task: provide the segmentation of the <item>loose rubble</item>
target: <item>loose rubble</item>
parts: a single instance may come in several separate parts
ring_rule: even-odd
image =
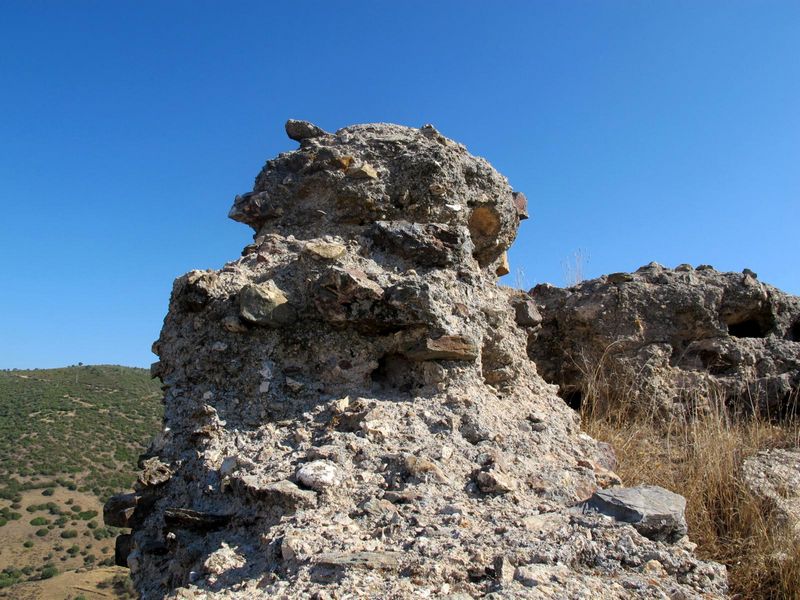
[[[715,404],[743,411],[757,411],[763,417],[778,418],[794,412],[800,391],[800,299],[759,281],[755,273],[746,268],[742,273],[721,273],[708,266],[681,265],[672,270],[652,262],[633,273],[615,273],[563,289],[544,284],[537,286],[529,293],[542,317],[541,329],[531,333],[527,351],[546,381],[560,385],[562,397],[576,409],[589,387],[599,385],[598,376],[609,378],[617,388],[624,389],[629,402],[664,418],[689,415],[712,408]]]
[[[496,286],[497,274],[508,270],[505,254],[527,212],[527,200],[487,163],[427,125],[419,129],[383,124],[355,125],[330,134],[307,122],[289,121],[286,133],[301,146],[267,162],[250,193],[237,196],[229,216],[255,229],[254,243],[219,271],[194,271],[176,280],[152,371],[164,384],[165,426],[146,454],[134,494],[112,499],[105,509],[111,521],[132,527],[132,535],[119,538],[116,557],[127,566],[143,599],[206,598],[723,598],[727,589],[725,568],[696,558],[686,536],[671,542],[648,539],[632,525],[579,507],[605,485],[618,485],[611,448],[580,432],[576,415],[540,376],[525,350],[530,336],[544,327],[537,307],[526,294]]]

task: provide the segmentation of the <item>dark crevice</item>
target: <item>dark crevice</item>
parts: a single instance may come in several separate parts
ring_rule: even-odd
[[[580,389],[574,388],[561,388],[558,393],[558,394],[570,408],[576,411],[580,411],[582,403],[582,393]]]
[[[712,375],[725,375],[730,373],[736,371],[736,366],[726,359],[721,356],[716,352],[707,350],[702,350],[697,354],[704,368]]]
[[[752,306],[748,310],[727,315],[723,312],[722,319],[727,326],[729,335],[741,338],[765,338],[775,328],[775,317],[769,304],[759,304]]]
[[[729,334],[734,337],[747,338],[765,338],[768,331],[758,319],[748,319],[740,322],[729,324],[728,329]]]
[[[787,339],[791,341],[800,342],[800,319],[799,319],[793,323],[790,328],[787,335]]]
[[[394,389],[404,392],[409,392],[415,387],[414,372],[412,368],[411,361],[402,355],[394,353],[390,353],[381,357],[378,362],[378,366],[371,374],[372,382],[378,387],[382,389]]]

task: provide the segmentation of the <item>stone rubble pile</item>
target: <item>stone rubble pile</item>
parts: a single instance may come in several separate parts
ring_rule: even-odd
[[[491,166],[428,125],[418,129],[385,124],[356,125],[330,134],[309,123],[289,120],[286,133],[301,146],[267,162],[250,193],[237,197],[229,216],[254,228],[254,242],[219,271],[193,271],[176,280],[161,336],[153,347],[160,359],[152,369],[164,384],[164,428],[141,461],[142,470],[134,492],[114,497],[105,508],[106,523],[133,528],[117,542],[117,561],[128,565],[142,599],[213,598],[723,598],[727,587],[724,567],[697,559],[682,527],[682,501],[657,488],[603,496],[603,488],[618,485],[613,450],[580,432],[577,415],[538,374],[525,349],[531,335],[543,326],[536,305],[525,293],[497,287],[497,275],[508,271],[505,255],[526,212],[526,201]]]
[[[541,329],[531,334],[527,351],[546,381],[560,385],[561,395],[574,407],[579,406],[587,390],[602,384],[604,375],[634,403],[660,416],[671,417],[722,406],[775,418],[794,413],[800,391],[800,299],[759,281],[755,273],[746,268],[742,273],[721,273],[706,265],[681,265],[672,270],[651,262],[634,273],[616,273],[563,289],[542,283],[529,292],[542,316]]]

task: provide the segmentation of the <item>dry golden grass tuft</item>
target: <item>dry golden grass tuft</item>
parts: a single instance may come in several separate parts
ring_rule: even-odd
[[[616,450],[619,463],[618,474],[626,485],[650,483],[662,486],[686,497],[689,534],[700,557],[724,563],[728,568],[731,595],[738,599],[800,600],[800,540],[776,520],[768,507],[749,492],[741,478],[742,463],[747,458],[764,449],[797,447],[800,443],[800,421],[792,417],[778,421],[769,419],[752,410],[733,412],[717,398],[694,403],[705,408],[686,418],[666,418],[643,406],[631,405],[630,398],[644,399],[644,395],[631,393],[637,384],[636,374],[611,373],[595,364],[594,368],[584,370],[585,380],[581,405],[583,428],[593,437],[611,443]]]

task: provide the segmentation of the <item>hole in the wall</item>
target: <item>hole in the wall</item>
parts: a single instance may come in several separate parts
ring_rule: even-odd
[[[793,323],[788,332],[787,338],[791,341],[800,342],[800,319],[799,319]]]
[[[702,350],[697,354],[704,368],[712,375],[724,375],[734,371],[736,367],[728,360],[716,352],[708,350]]]
[[[378,362],[378,366],[371,374],[371,380],[378,387],[384,389],[395,389],[404,392],[410,392],[414,386],[414,372],[411,361],[402,355],[394,353],[390,353],[381,357]]]
[[[729,335],[741,338],[765,338],[775,328],[775,317],[769,304],[764,303],[751,306],[747,312],[738,312],[734,314],[730,314],[722,313],[722,319],[727,326]]]
[[[755,318],[751,318],[735,323],[728,324],[728,331],[731,336],[743,338],[762,338],[766,337],[770,327],[759,319]]]

